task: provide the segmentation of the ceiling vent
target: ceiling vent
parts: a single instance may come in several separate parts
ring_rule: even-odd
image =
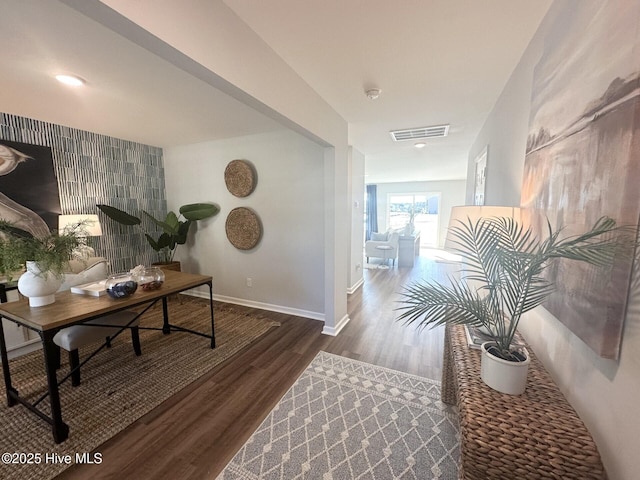
[[[389,131],[394,141],[411,140],[440,137],[444,137],[448,135],[449,125],[441,125],[435,126],[401,130]]]

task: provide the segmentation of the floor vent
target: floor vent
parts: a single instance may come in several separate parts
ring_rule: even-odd
[[[418,128],[399,130],[389,131],[394,141],[412,140],[419,139],[439,137],[444,137],[448,135],[449,125],[441,125],[437,126],[434,126]]]

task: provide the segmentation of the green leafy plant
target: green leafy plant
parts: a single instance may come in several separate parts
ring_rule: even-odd
[[[493,217],[464,222],[452,227],[450,232],[456,245],[455,251],[460,254],[466,267],[461,279],[449,278],[449,285],[437,282],[418,282],[405,287],[402,295],[399,320],[407,324],[417,323],[420,327],[433,327],[447,323],[482,327],[496,344],[500,357],[517,362],[510,349],[522,314],[540,305],[555,291],[554,284],[544,277],[543,273],[555,260],[563,258],[599,266],[610,266],[617,254],[627,254],[635,244],[634,228],[618,227],[612,218],[601,217],[587,233],[560,239],[561,230],[553,232],[548,221],[548,237],[543,240],[536,239],[531,231],[510,218]]]
[[[11,279],[15,273],[24,271],[26,262],[35,261],[41,272],[50,272],[59,277],[65,271],[72,256],[74,250],[80,243],[78,236],[84,228],[81,223],[67,229],[61,234],[55,231],[44,237],[36,237],[6,221],[0,219],[0,273]]]
[[[160,254],[162,263],[172,262],[178,245],[182,245],[186,243],[191,225],[196,222],[217,215],[220,210],[217,205],[204,203],[182,205],[179,210],[182,219],[172,211],[168,212],[164,220],[158,220],[143,209],[142,214],[154,225],[162,229],[162,233],[156,238],[152,237],[148,232],[144,234],[151,248]],[[107,216],[120,224],[129,226],[142,225],[142,219],[109,205],[100,204],[96,206]]]

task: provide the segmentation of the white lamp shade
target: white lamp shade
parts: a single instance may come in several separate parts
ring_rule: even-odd
[[[456,247],[455,238],[450,233],[451,226],[459,226],[461,222],[467,223],[470,219],[473,224],[482,218],[501,217],[512,218],[519,223],[521,222],[521,213],[519,207],[493,206],[475,206],[470,205],[466,206],[457,206],[452,208],[444,248],[449,250]]]
[[[94,214],[79,214],[75,215],[59,215],[58,232],[64,232],[66,228],[72,228],[82,223],[84,223],[82,234],[88,236],[101,236],[102,234],[101,225],[98,216]]]

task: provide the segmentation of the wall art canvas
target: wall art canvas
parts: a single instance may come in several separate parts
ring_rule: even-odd
[[[12,141],[0,140],[0,218],[10,222],[19,228],[29,232],[35,236],[46,236],[50,230],[57,229],[58,225],[58,217],[61,212],[58,185],[55,173],[51,148]]]
[[[581,2],[578,8],[568,8],[548,30],[543,54],[534,71],[532,102],[521,203],[535,231],[545,237],[547,217],[553,229],[564,227],[563,236],[588,231],[603,214],[612,217],[620,224],[638,224],[640,211],[640,52],[637,23],[640,17],[638,2]],[[558,262],[549,274],[558,290],[544,306],[603,358],[618,359],[619,355],[633,261],[620,255],[611,268],[596,268],[582,263],[565,260]]]

